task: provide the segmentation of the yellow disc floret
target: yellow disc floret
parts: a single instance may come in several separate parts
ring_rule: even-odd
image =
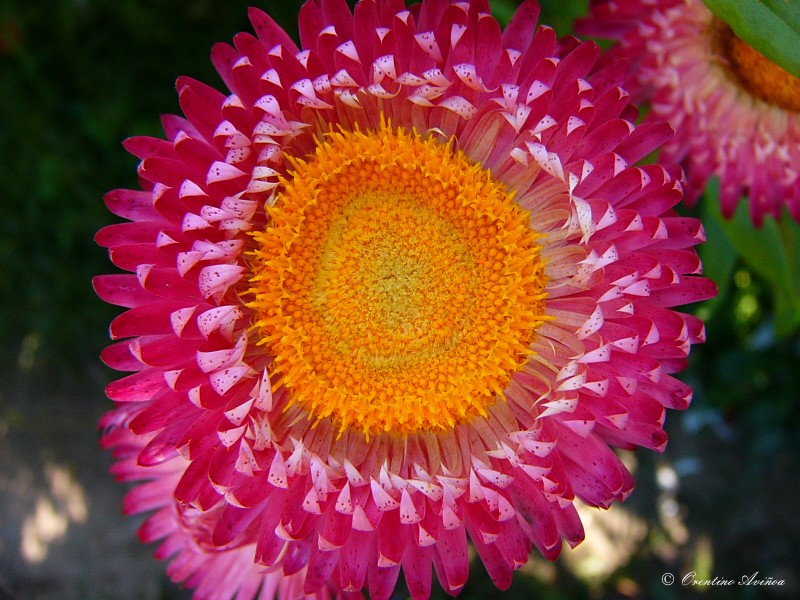
[[[256,248],[251,254],[250,307],[255,313],[254,332],[272,358],[273,385],[286,387],[292,403],[299,403],[315,421],[330,417],[340,430],[354,429],[368,436],[384,433],[399,435],[447,430],[481,415],[498,399],[513,375],[528,359],[535,330],[544,321],[545,273],[535,232],[530,229],[529,218],[497,179],[449,145],[383,124],[377,131],[329,133],[313,155],[293,162],[293,169],[274,205],[268,208],[270,220],[265,230],[254,234]]]

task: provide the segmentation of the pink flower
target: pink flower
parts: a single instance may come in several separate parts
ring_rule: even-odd
[[[627,87],[635,101],[651,101],[650,121],[669,121],[678,134],[663,147],[662,159],[681,163],[688,175],[687,201],[694,202],[712,175],[720,178],[720,196],[723,214],[730,218],[742,196],[749,196],[751,219],[759,227],[767,214],[779,219],[785,205],[794,219],[800,219],[800,81],[748,46],[706,8],[701,0],[592,0],[590,7],[592,16],[582,21],[578,30],[584,33],[619,40],[610,53],[632,60],[634,66]]]
[[[460,592],[468,575],[468,537],[497,586],[505,589],[534,546],[549,559],[584,537],[574,498],[603,507],[630,494],[634,481],[609,446],[664,448],[664,409],[687,407],[692,390],[672,376],[704,333],[700,320],[670,308],[715,294],[692,248],[704,238],[700,223],[671,212],[682,196],[678,173],[657,165],[632,166],[671,136],[667,125],[633,127],[620,64],[595,70],[598,48],[572,40],[558,43],[552,28],[536,27],[538,5],[526,1],[503,33],[484,2],[454,3],[430,0],[406,10],[400,1],[361,1],[352,16],[342,0],[305,3],[300,13],[301,51],[267,15],[255,9],[249,14],[258,37],[243,33],[211,53],[230,96],[185,77],[177,82],[184,117],[164,117],[167,140],[133,137],[125,146],[139,158],[143,191],[116,190],[105,198],[111,211],[131,222],[106,227],[96,237],[126,274],[98,276],[94,287],[104,300],[128,308],[110,326],[114,343],[102,355],[107,365],[133,373],[109,385],[107,394],[120,406],[103,419],[104,443],[119,459],[115,472],[124,480],[144,480],[126,499],[127,512],[154,511],[140,531],[143,541],[163,539],[157,555],[170,560],[169,573],[207,598],[261,598],[356,593],[366,588],[374,599],[389,598],[401,570],[413,598],[429,596],[433,570],[448,593]]]

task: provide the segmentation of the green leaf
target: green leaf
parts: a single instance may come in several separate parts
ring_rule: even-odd
[[[792,28],[795,32],[800,33],[800,10],[798,10],[797,0],[760,0],[768,9],[777,15]]]
[[[708,8],[719,18],[728,24],[739,38],[796,77],[800,77],[800,12],[796,0],[703,0]]]
[[[718,182],[714,177],[706,188],[708,224],[712,232],[717,224],[724,233],[728,244],[736,251],[748,267],[768,284],[774,301],[776,332],[781,337],[788,336],[800,326],[800,242],[800,227],[786,215],[778,222],[770,218],[766,219],[761,229],[755,228],[750,219],[747,202],[740,203],[733,217],[729,220],[724,219],[719,211]],[[712,252],[727,252],[724,242],[718,249],[708,249]]]

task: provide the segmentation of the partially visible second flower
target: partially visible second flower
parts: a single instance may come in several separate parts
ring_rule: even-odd
[[[631,78],[626,87],[637,102],[651,100],[650,118],[656,121],[668,121],[678,134],[664,146],[662,157],[666,160],[680,162],[688,174],[687,201],[694,202],[712,175],[719,176],[722,212],[730,218],[742,196],[749,196],[751,219],[759,227],[766,214],[778,219],[786,206],[793,219],[800,221],[800,81],[741,40],[699,0],[591,0],[591,17],[583,20],[578,28],[582,33],[616,39],[620,42],[611,52],[615,57],[624,56],[633,62]]]
[[[164,117],[165,139],[133,138],[126,147],[140,158],[141,191],[119,190],[107,195],[108,208],[130,222],[105,227],[96,237],[125,274],[99,276],[94,283],[100,297],[127,309],[110,326],[116,342],[102,354],[109,366],[133,373],[109,385],[108,394],[120,406],[103,419],[104,442],[119,458],[114,470],[122,480],[142,481],[125,500],[130,512],[153,511],[140,532],[144,541],[157,541],[171,577],[195,588],[198,597],[222,600],[358,593],[388,599],[401,572],[414,599],[430,595],[434,571],[445,590],[455,595],[467,582],[470,539],[496,585],[505,589],[534,546],[549,559],[584,537],[574,500],[603,507],[630,494],[634,481],[610,446],[664,448],[664,411],[688,406],[692,390],[673,376],[704,332],[702,321],[671,308],[714,295],[693,247],[704,238],[700,222],[673,213],[682,195],[679,170],[655,165],[633,166],[671,135],[667,125],[633,126],[620,64],[597,70],[598,47],[571,39],[559,44],[552,29],[537,26],[538,5],[526,1],[503,33],[483,0],[470,3],[427,0],[408,9],[398,0],[362,0],[351,14],[344,0],[306,2],[300,14],[301,49],[262,11],[250,11],[257,37],[243,33],[211,55],[231,94],[224,95],[192,79],[179,79],[180,103],[186,117]]]

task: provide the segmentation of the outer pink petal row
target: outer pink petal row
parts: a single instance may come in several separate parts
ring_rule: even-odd
[[[107,392],[120,407],[103,418],[104,444],[120,459],[115,471],[123,480],[144,480],[125,499],[128,512],[154,511],[140,531],[143,541],[163,540],[156,555],[170,561],[169,576],[196,589],[197,598],[288,598],[368,591],[373,599],[389,598],[401,570],[413,598],[430,596],[433,572],[446,591],[455,595],[467,582],[469,538],[497,587],[505,589],[534,546],[547,558],[557,557],[564,539],[573,546],[584,538],[574,499],[603,507],[630,494],[634,481],[609,446],[664,449],[664,409],[687,407],[692,391],[671,375],[683,367],[691,345],[704,339],[701,321],[670,308],[714,295],[714,285],[702,277],[694,246],[704,238],[699,221],[677,217],[671,209],[682,196],[679,170],[635,165],[672,134],[665,124],[631,125],[635,114],[621,85],[626,68],[617,62],[597,69],[597,46],[557,39],[552,29],[537,26],[538,5],[526,1],[503,33],[485,3],[428,0],[407,10],[401,2],[362,0],[351,14],[343,0],[307,2],[300,11],[301,51],[267,15],[253,8],[250,15],[257,37],[243,32],[211,55],[231,94],[226,96],[192,79],[177,81],[183,117],[164,117],[165,140],[133,137],[125,146],[140,159],[141,191],[117,190],[105,198],[110,210],[128,221],[102,229],[97,238],[125,274],[99,276],[94,283],[101,298],[127,309],[110,326],[115,343],[102,354],[107,365],[133,373],[109,385]],[[488,415],[446,433],[366,439],[324,420],[313,429],[302,409],[270,385],[270,354],[257,341],[240,293],[247,288],[249,231],[266,225],[265,203],[275,202],[287,157],[312,152],[315,138],[334,127],[377,128],[383,114],[393,124],[449,140],[513,189],[541,237],[548,278],[547,312],[554,318],[538,330],[534,357],[515,377]]]

